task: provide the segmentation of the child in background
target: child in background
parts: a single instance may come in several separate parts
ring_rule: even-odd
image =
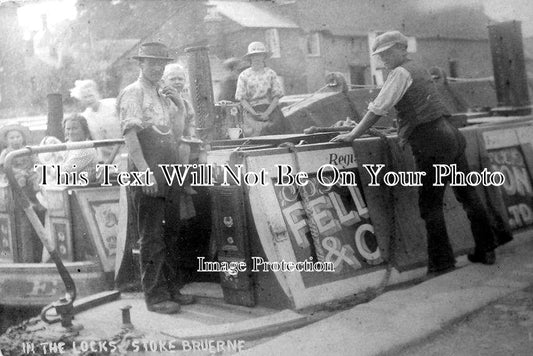
[[[185,70],[179,63],[170,63],[165,67],[161,82],[161,93],[171,99],[178,108],[183,111],[183,115],[178,118],[175,122],[175,130],[180,140],[178,148],[178,164],[186,164],[190,163],[191,158],[196,158],[199,154],[199,150],[201,141],[196,138],[196,123],[194,109],[187,99],[183,98],[183,93],[186,83],[186,75]],[[188,195],[193,195],[198,193],[191,187],[190,179],[184,182],[183,189]],[[192,146],[193,146],[195,151],[191,152]]]
[[[19,185],[27,195],[30,200],[38,211],[44,209],[38,201],[35,194],[40,191],[39,182],[39,176],[34,169],[35,160],[34,156],[24,156],[13,159],[12,166],[14,176]],[[29,142],[30,136],[30,132],[28,128],[24,126],[16,124],[10,124],[0,128],[0,146],[5,147],[0,154],[0,169],[5,175],[5,167],[4,167],[6,156],[11,152],[24,147]]]

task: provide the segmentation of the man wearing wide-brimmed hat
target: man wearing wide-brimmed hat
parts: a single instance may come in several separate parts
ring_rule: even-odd
[[[179,218],[175,216],[179,206],[179,196],[178,187],[167,185],[159,165],[164,164],[175,164],[178,160],[177,140],[183,135],[184,107],[181,97],[175,88],[169,86],[163,88],[159,86],[166,64],[173,61],[166,46],[158,41],[141,44],[137,55],[133,57],[139,62],[140,76],[136,81],[125,88],[117,97],[117,108],[129,158],[129,166],[132,171],[144,172],[149,169],[153,174],[152,185],[138,186],[130,186],[131,197],[135,208],[140,242],[141,266],[141,281],[148,310],[160,313],[169,314],[180,312],[180,304],[190,304],[194,299],[190,296],[182,295],[179,290],[181,286],[176,269],[177,265],[176,254]]]
[[[387,114],[393,107],[396,109],[399,128],[398,135],[402,144],[410,144],[419,171],[425,172],[419,192],[419,204],[421,216],[425,222],[428,239],[428,275],[433,276],[455,269],[455,259],[446,228],[443,210],[443,200],[446,184],[436,185],[434,164],[456,164],[458,170],[466,173],[470,171],[465,152],[466,140],[459,130],[450,124],[446,119],[450,114],[440,100],[437,90],[428,71],[416,62],[409,59],[407,51],[408,38],[398,31],[390,31],[377,36],[372,47],[372,55],[378,55],[390,73],[379,94],[374,101],[369,104],[368,111],[360,122],[351,132],[337,136],[332,141],[352,141],[363,134],[383,116]],[[495,264],[496,238],[491,228],[488,215],[474,187],[467,185],[460,187],[454,187],[454,193],[463,205],[470,221],[475,243],[475,252],[467,257],[472,263]]]

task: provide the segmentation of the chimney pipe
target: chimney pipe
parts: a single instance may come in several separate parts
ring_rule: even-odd
[[[215,116],[212,80],[208,52],[208,48],[204,46],[192,47],[184,49],[187,55],[191,97],[197,120],[198,134],[202,140],[209,142],[213,140],[214,132],[214,120]]]
[[[52,93],[47,95],[48,111],[48,115],[46,135],[49,136],[54,136],[64,142],[64,136],[62,124],[63,116],[63,108],[62,95],[58,93]]]
[[[507,21],[488,26],[491,51],[498,104],[499,107],[492,110],[501,115],[526,115],[531,112],[530,105],[522,39],[521,22],[517,21]]]

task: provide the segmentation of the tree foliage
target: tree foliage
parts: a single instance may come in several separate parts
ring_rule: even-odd
[[[203,36],[203,18],[206,13],[206,1],[198,0],[165,0],[161,1],[139,0],[122,1],[112,0],[77,0],[78,16],[77,23],[86,25],[87,33],[95,39],[105,39],[141,38],[149,37],[170,21],[175,24],[174,30],[182,32],[188,40],[194,42]]]
[[[122,79],[136,75],[134,65],[129,59],[135,52],[139,43],[143,41],[159,40],[173,49],[179,49],[202,41],[205,37],[203,20],[206,14],[206,0],[78,0],[76,4],[78,14],[75,20],[65,21],[52,30],[53,40],[50,47],[55,57],[47,60],[34,54],[27,56],[23,62],[11,60],[11,62],[21,64],[25,61],[25,68],[18,68],[19,79],[10,81],[15,83],[12,90],[24,88],[24,94],[14,105],[31,108],[33,112],[46,111],[46,95],[53,92],[61,93],[67,105],[74,104],[69,92],[76,79],[94,79],[100,86],[103,96],[115,96],[124,84]],[[20,48],[20,41],[10,41],[16,43]]]

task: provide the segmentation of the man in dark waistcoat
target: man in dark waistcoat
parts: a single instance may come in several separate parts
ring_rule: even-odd
[[[398,31],[389,31],[377,37],[372,47],[373,55],[378,55],[386,67],[391,70],[379,94],[373,102],[369,104],[368,111],[362,120],[351,132],[337,136],[331,141],[343,141],[350,142],[364,133],[393,107],[397,110],[400,144],[410,143],[418,170],[427,173],[422,179],[422,185],[419,189],[419,205],[421,216],[425,222],[428,239],[428,274],[437,275],[452,270],[455,266],[455,260],[446,229],[443,208],[443,201],[446,185],[434,187],[435,177],[434,164],[457,164],[457,170],[467,173],[471,172],[465,155],[466,140],[459,131],[444,118],[450,115],[439,99],[437,91],[428,72],[418,64],[407,57],[407,38]],[[453,187],[455,195],[462,204],[470,221],[475,243],[475,252],[467,256],[472,263],[494,264],[496,243],[487,213],[474,187],[469,185],[462,187]]]
[[[141,280],[148,310],[159,313],[170,314],[179,312],[181,304],[189,304],[194,301],[192,296],[182,295],[179,290],[181,286],[177,275],[176,244],[179,231],[179,187],[169,186],[164,179],[163,173],[158,165],[178,163],[178,139],[182,136],[184,107],[181,97],[173,87],[160,88],[159,84],[166,64],[173,60],[169,57],[167,47],[157,41],[140,45],[138,56],[132,57],[138,60],[141,74],[137,80],[122,90],[117,99],[117,108],[129,158],[130,171],[144,172],[148,169],[153,172],[152,185],[130,186],[130,191],[137,219],[138,232],[140,239],[141,271]]]

